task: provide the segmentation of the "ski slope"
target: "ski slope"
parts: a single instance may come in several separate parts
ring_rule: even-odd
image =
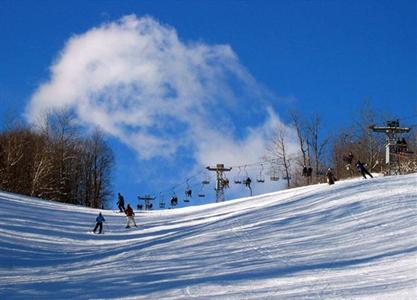
[[[95,235],[91,233],[98,210],[60,204],[7,193],[0,193],[0,299],[269,299],[417,299],[417,173],[408,176],[380,177],[368,180],[356,179],[336,183],[333,187],[326,184],[303,187],[260,196],[182,209],[137,213],[138,229],[125,229],[125,216],[111,211],[102,211],[106,221],[105,235]]]

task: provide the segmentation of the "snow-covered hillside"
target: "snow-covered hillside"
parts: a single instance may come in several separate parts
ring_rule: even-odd
[[[105,235],[95,235],[89,232],[93,227],[97,210],[59,204],[6,193],[0,193],[0,299],[91,299],[98,298],[157,299],[370,299],[417,299],[417,174],[405,176],[376,178],[369,180],[354,179],[329,186],[325,184],[288,190],[266,195],[220,203],[174,210],[137,213],[138,229],[124,229],[125,217],[118,213],[103,211],[106,222]]]

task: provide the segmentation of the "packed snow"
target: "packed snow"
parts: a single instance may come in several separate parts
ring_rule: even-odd
[[[0,193],[0,299],[221,299],[417,299],[417,174],[403,176],[381,177],[366,180],[354,179],[338,182],[334,185],[321,184],[292,189],[254,197],[179,209],[136,213],[137,228],[125,229],[126,217],[117,212],[72,206],[3,192]],[[100,235],[91,233],[100,210],[105,218],[104,234]]]

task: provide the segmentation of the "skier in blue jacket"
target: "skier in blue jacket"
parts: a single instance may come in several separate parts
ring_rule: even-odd
[[[96,223],[95,227],[93,231],[95,233],[98,228],[99,228],[99,234],[103,233],[102,232],[103,226],[103,222],[105,222],[105,220],[101,213],[102,212],[100,212],[96,219]]]

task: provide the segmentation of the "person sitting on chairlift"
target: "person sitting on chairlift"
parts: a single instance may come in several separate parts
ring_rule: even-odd
[[[192,196],[192,191],[193,190],[189,189],[185,191],[185,194],[187,198],[191,198]]]
[[[175,196],[174,195],[171,199],[171,206],[176,206],[178,202],[178,198]]]
[[[249,178],[248,176],[244,182],[245,186],[250,188],[251,182],[250,176]]]

